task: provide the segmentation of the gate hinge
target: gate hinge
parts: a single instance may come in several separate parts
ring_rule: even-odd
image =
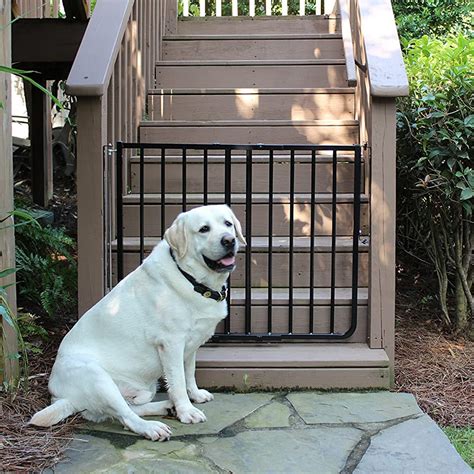
[[[114,146],[110,143],[106,145],[104,145],[104,153],[106,153],[108,157],[111,157],[113,153],[117,152],[117,149],[113,147]]]

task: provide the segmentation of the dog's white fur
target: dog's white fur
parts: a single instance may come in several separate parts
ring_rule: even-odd
[[[202,207],[180,214],[165,234],[165,238],[144,261],[142,265],[126,277],[109,293],[83,316],[65,337],[60,346],[49,382],[52,404],[34,415],[29,423],[40,426],[50,426],[79,411],[87,420],[100,421],[110,417],[117,419],[128,429],[153,440],[164,440],[170,437],[171,432],[168,426],[158,421],[144,420],[141,416],[167,414],[169,409],[174,409],[179,420],[184,423],[198,423],[206,420],[205,414],[190,402],[202,403],[212,400],[214,396],[207,391],[199,389],[195,380],[195,355],[198,348],[213,335],[218,322],[227,315],[226,301],[217,302],[194,291],[193,286],[178,270],[177,265],[210,288],[220,291],[230,273],[211,271],[203,259],[203,255],[216,261],[226,254],[221,243],[222,236],[229,233],[245,244],[240,224],[233,213],[226,205]],[[152,402],[156,392],[157,379],[165,376],[168,386],[169,401]],[[205,225],[210,227],[209,233],[198,232]],[[169,254],[172,247],[177,262]]]

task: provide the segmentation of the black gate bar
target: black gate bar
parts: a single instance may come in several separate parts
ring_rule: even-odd
[[[258,144],[254,145],[236,144],[218,144],[125,143],[118,141],[116,167],[116,205],[117,243],[116,247],[117,265],[117,282],[124,277],[124,222],[123,218],[124,172],[124,151],[128,149],[139,150],[139,259],[141,263],[145,255],[145,150],[157,150],[161,151],[160,174],[160,219],[161,227],[159,235],[163,238],[166,222],[166,154],[171,150],[181,151],[181,204],[184,212],[190,203],[187,191],[187,168],[190,158],[188,150],[202,152],[203,166],[203,204],[209,204],[209,156],[214,152],[224,152],[224,203],[232,205],[232,151],[245,151],[245,220],[247,245],[245,259],[245,312],[243,333],[232,332],[230,323],[231,295],[230,280],[228,298],[229,314],[224,323],[224,333],[215,335],[214,340],[248,341],[255,340],[277,341],[287,339],[310,339],[339,340],[349,338],[356,331],[358,312],[359,250],[361,195],[361,168],[362,154],[360,145],[312,145]],[[344,332],[336,332],[336,284],[337,188],[337,171],[338,159],[341,152],[354,153],[351,298],[350,327]],[[332,222],[331,229],[330,311],[329,332],[315,332],[314,325],[318,316],[314,296],[315,284],[314,267],[315,263],[316,211],[316,152],[331,152],[332,176],[330,193],[332,198],[331,213]],[[299,152],[311,153],[310,191],[309,286],[309,324],[307,333],[295,333],[294,294],[294,269],[295,199],[295,155]],[[253,175],[254,157],[268,156],[268,257],[267,268],[268,288],[267,333],[252,333],[252,209],[254,194],[263,192],[253,188]],[[274,332],[273,298],[274,292],[273,278],[274,178],[274,167],[278,152],[289,152],[290,162],[289,178],[288,303],[288,333]]]

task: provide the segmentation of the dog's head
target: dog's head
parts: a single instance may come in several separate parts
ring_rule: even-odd
[[[193,264],[202,266],[208,270],[221,273],[234,271],[235,265],[235,256],[239,247],[239,242],[245,245],[246,243],[242,233],[241,225],[232,210],[226,205],[212,205],[195,208],[187,212],[181,213],[165,233],[164,238],[175,253],[176,257],[181,260],[185,259]]]

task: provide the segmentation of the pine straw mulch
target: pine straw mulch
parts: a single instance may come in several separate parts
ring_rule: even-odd
[[[444,331],[439,310],[434,296],[436,284],[431,268],[421,265],[414,269],[413,260],[407,265],[400,262],[397,269],[396,325],[395,348],[395,389],[414,394],[420,407],[442,426],[466,427],[473,425],[474,415],[474,342],[461,335],[454,335]]]
[[[444,335],[431,325],[423,325],[416,321],[407,320],[403,322],[397,321],[398,325],[396,333],[396,365],[395,370],[396,390],[411,393],[415,396],[420,407],[438,423],[442,426],[467,427],[472,426],[474,418],[474,343],[463,338]]]
[[[26,423],[35,412],[45,407],[50,403],[50,399],[47,388],[48,379],[60,339],[56,336],[44,349],[41,355],[30,356],[30,373],[28,390],[21,388],[13,394],[0,392],[0,472],[6,472],[38,472],[57,463],[62,457],[65,450],[72,439],[75,426],[79,425],[79,419],[75,417],[69,419],[65,422],[47,429],[30,426]]]

